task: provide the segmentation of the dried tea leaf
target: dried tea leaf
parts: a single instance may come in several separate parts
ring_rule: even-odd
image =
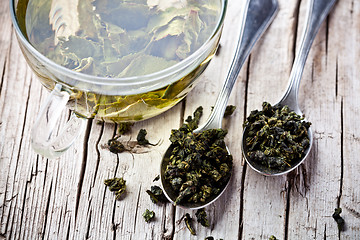
[[[137,140],[138,144],[144,146],[150,144],[149,142],[146,138],[147,132],[145,129],[140,129],[137,136]]]
[[[236,106],[232,105],[228,105],[225,110],[224,115],[223,117],[225,118],[232,115],[236,108]],[[213,105],[211,108],[212,112],[214,108],[214,107]]]
[[[285,170],[298,161],[303,158],[309,146],[310,141],[308,137],[308,130],[311,124],[310,122],[305,122],[303,117],[298,115],[287,107],[289,106],[272,106],[268,103],[264,101],[262,111],[255,110],[250,113],[244,125],[247,129],[247,134],[245,139],[245,143],[247,150],[247,155],[250,160],[271,169]]]
[[[154,219],[155,218],[155,214],[154,211],[151,211],[149,210],[147,208],[143,214],[143,216],[146,222],[148,223]]]
[[[109,189],[111,191],[115,193],[117,201],[118,200],[120,200],[121,196],[125,193],[126,187],[126,181],[122,178],[111,178],[113,179],[108,179],[104,181],[104,183]]]
[[[184,217],[185,224],[188,229],[192,235],[196,235],[196,232],[194,228],[193,227],[192,223],[192,219],[188,213],[186,213]]]
[[[340,215],[342,211],[342,208],[335,208],[334,212],[332,216],[337,223],[337,224],[339,231],[343,231],[344,230],[345,222],[344,220]]]
[[[234,112],[236,108],[236,106],[232,105],[228,105],[225,110],[224,117],[225,118],[232,115]]]
[[[273,235],[271,235],[269,239],[270,240],[279,240]]]
[[[232,157],[228,152],[224,141],[227,131],[220,129],[212,129],[206,130],[200,133],[191,132],[198,127],[199,120],[202,114],[202,109],[200,106],[194,113],[194,117],[189,117],[179,130],[172,129],[170,138],[172,150],[165,171],[165,180],[169,183],[177,197],[173,204],[187,203],[192,203],[205,202],[210,198],[219,194],[229,180],[232,167]]]
[[[199,17],[199,12],[195,10],[191,10],[184,24],[184,43],[177,48],[176,52],[177,56],[181,59],[183,59],[187,57],[191,51],[191,47],[197,42],[200,31],[204,28],[204,24],[202,21]]]
[[[197,216],[197,222],[199,222],[202,226],[207,227],[211,226],[209,224],[209,222],[207,216],[207,215],[204,208],[200,209],[199,208],[195,214],[196,218]]]
[[[151,186],[151,190],[148,190],[146,191],[149,195],[152,202],[156,204],[157,203],[159,202],[164,203],[168,202],[168,201],[161,188],[157,186]]]
[[[153,182],[158,181],[160,179],[160,175],[157,175],[153,180]]]
[[[110,152],[114,153],[116,154],[121,153],[125,151],[127,151],[127,150],[123,144],[119,141],[117,140],[118,138],[119,137],[108,140],[108,144]]]

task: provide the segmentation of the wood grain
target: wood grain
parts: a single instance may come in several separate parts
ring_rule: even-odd
[[[314,143],[310,156],[299,168],[285,176],[270,178],[259,175],[247,166],[242,156],[241,147],[242,124],[250,111],[261,107],[262,101],[277,102],[285,89],[303,28],[308,0],[279,0],[280,10],[271,26],[255,47],[240,73],[229,103],[237,106],[234,115],[224,121],[223,125],[229,132],[226,139],[229,148],[234,157],[234,172],[229,188],[218,201],[205,209],[209,215],[210,227],[205,228],[196,223],[195,211],[186,211],[168,204],[154,205],[145,191],[155,184],[161,183],[152,181],[159,172],[160,161],[169,143],[170,130],[180,126],[184,118],[192,113],[201,104],[204,108],[203,122],[207,118],[224,81],[238,34],[240,3],[233,0],[229,1],[220,50],[201,77],[199,83],[184,101],[160,116],[135,124],[131,132],[121,137],[122,142],[129,144],[134,140],[139,129],[144,128],[148,131],[148,140],[158,145],[113,155],[106,147],[106,142],[117,134],[117,125],[100,123],[95,120],[88,120],[86,129],[71,149],[57,159],[47,159],[34,153],[30,144],[30,133],[41,104],[48,95],[28,66],[18,46],[9,15],[9,4],[7,0],[0,0],[0,208],[0,239],[203,239],[209,235],[217,239],[268,239],[273,234],[279,239],[360,239],[360,162],[358,158],[360,135],[359,119],[360,89],[360,3],[352,0],[339,0],[330,15],[321,27],[310,52],[304,72],[299,93],[300,107],[311,122],[314,135]],[[114,194],[107,190],[103,182],[105,178],[122,177],[127,181],[127,194],[119,201],[115,200]],[[342,215],[346,223],[345,231],[339,232],[331,215],[336,207],[342,207]],[[195,219],[196,237],[190,234],[181,218],[187,212]],[[156,215],[155,221],[146,224],[142,216],[145,209],[154,210]],[[69,117],[69,112],[64,112],[60,121],[63,125]]]

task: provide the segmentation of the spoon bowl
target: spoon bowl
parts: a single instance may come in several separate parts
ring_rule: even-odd
[[[242,66],[254,45],[264,32],[272,21],[278,9],[278,5],[277,0],[247,0],[240,15],[241,19],[240,34],[237,44],[233,60],[223,87],[217,99],[213,110],[208,119],[204,124],[193,131],[194,135],[210,129],[220,129],[222,126],[222,120],[230,94],[235,83]],[[166,152],[161,163],[160,177],[165,196],[168,198],[170,202],[175,203],[178,194],[173,189],[171,185],[167,180],[165,176],[165,170],[169,163],[171,154],[174,147],[172,144]],[[232,167],[228,175],[225,177],[226,183],[220,190],[220,192],[208,198],[204,201],[194,203],[188,202],[176,204],[178,206],[189,209],[198,209],[209,205],[218,199],[226,189],[229,184],[232,173]],[[228,153],[230,156],[230,150],[226,147]]]
[[[281,100],[274,106],[287,106],[299,116],[303,116],[298,104],[298,91],[302,74],[304,69],[305,63],[312,44],[320,27],[321,24],[327,16],[337,0],[310,0],[309,3],[306,26],[303,34],[300,46],[295,58],[291,72],[287,89]],[[257,172],[266,176],[276,176],[288,173],[298,167],[308,156],[313,142],[313,136],[311,128],[308,128],[309,145],[305,151],[302,158],[294,162],[287,168],[285,170],[273,169],[253,161],[247,156],[248,150],[245,143],[248,132],[247,128],[245,127],[243,132],[242,145],[242,151],[248,165]]]

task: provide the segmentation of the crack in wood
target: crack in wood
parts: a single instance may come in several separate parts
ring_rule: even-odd
[[[243,231],[243,221],[244,201],[244,194],[245,184],[247,169],[247,164],[244,160],[243,155],[242,157],[244,164],[242,168],[241,182],[240,195],[240,207],[239,220],[238,239],[240,240],[242,239]],[[250,71],[251,55],[249,55],[248,60],[246,73],[245,88],[244,105],[243,110],[244,108],[243,118],[243,122],[246,122],[247,112],[248,89],[250,78]]]
[[[102,122],[102,124],[98,139],[97,140],[95,145],[95,149],[97,154],[97,160],[95,168],[95,170],[94,174],[92,187],[94,187],[97,174],[99,166],[100,160],[100,153],[99,146],[104,130],[104,122]]]
[[[69,219],[68,224],[68,226],[66,236],[66,240],[69,240],[70,238],[70,233],[71,227],[70,229],[71,223],[71,219]]]
[[[51,199],[52,187],[53,181],[51,181],[49,191],[47,200],[46,205],[44,216],[43,226],[42,233],[41,232],[42,237],[40,238],[44,239],[45,235],[45,233],[47,225],[47,220],[49,212],[50,200]]]
[[[115,199],[113,206],[112,217],[113,233],[113,240],[116,240],[116,232],[117,228],[120,224],[119,223],[117,224],[115,223],[115,219],[116,205],[116,201]]]
[[[26,181],[25,185],[24,194],[22,205],[22,206],[21,210],[22,209],[20,217],[20,222],[19,231],[20,235],[22,233],[21,229],[22,231],[23,223],[22,225],[23,221],[23,217],[25,209],[25,206],[27,198],[27,194],[28,190],[27,192],[28,184],[32,181],[30,180],[31,181]]]
[[[330,19],[329,15],[326,19],[325,24],[326,24],[325,31],[326,31],[325,36],[325,52],[326,58],[325,56],[326,64],[327,65],[328,48],[329,40],[329,23]]]
[[[6,67],[8,55],[8,53],[4,60],[4,64],[3,66],[1,79],[0,86],[0,93],[1,93],[3,85],[4,79],[5,79]]]
[[[92,214],[92,210],[90,209],[90,211],[88,215],[88,219],[87,230],[85,235],[85,239],[87,239],[91,238],[90,233],[91,222]],[[90,204],[89,203],[89,208],[90,208]]]
[[[346,208],[355,218],[359,218],[360,220],[360,212],[356,211],[356,210],[345,205],[344,208]]]
[[[89,119],[87,123],[87,125],[84,140],[83,154],[83,158],[80,173],[79,180],[76,198],[75,207],[75,219],[77,219],[77,215],[79,207],[79,205],[83,183],[85,172],[87,160],[88,148],[88,142],[91,130],[91,128],[93,121],[92,119]]]
[[[167,204],[164,204],[163,207],[163,212],[165,213],[163,218],[162,225],[162,239],[166,239],[167,240],[171,239],[171,237],[173,233],[175,230],[175,226],[173,223],[169,235],[169,229],[166,228],[166,224],[167,216],[166,212]],[[170,212],[173,212],[175,207],[172,205],[171,204],[171,208]],[[171,219],[174,220],[174,218]],[[172,217],[171,215],[170,217]]]
[[[9,199],[5,199],[5,202],[2,206],[0,206],[2,208],[7,205],[4,204],[8,202],[10,202],[19,195],[18,194],[18,193],[14,195]]]
[[[7,65],[9,61],[10,53],[12,48],[13,40],[13,34],[10,34],[9,46],[5,56],[4,61],[3,70],[0,83],[0,96],[2,90],[5,77],[5,76]],[[11,23],[11,33],[13,29],[13,26]],[[2,34],[4,34],[3,32]]]
[[[43,188],[43,192],[45,190],[47,174],[48,164],[48,160],[50,160],[46,158],[46,161],[44,175]],[[37,155],[37,160],[39,157],[39,155]]]
[[[139,206],[140,196],[141,190],[141,186],[142,186],[140,182],[139,189],[137,198],[136,209],[134,219],[134,226],[133,230],[135,233],[136,227],[136,222]]]
[[[339,195],[337,201],[337,206],[339,209],[341,200],[343,188],[344,162],[344,118],[344,109],[343,98],[341,98],[341,119],[340,123],[341,129],[341,133],[340,142],[341,140],[340,153],[341,164],[340,171],[340,180],[339,191]],[[340,232],[339,234],[339,239],[340,237]]]
[[[338,95],[338,80],[339,76],[338,73],[339,75],[338,62],[338,58],[336,58],[336,64],[335,79],[335,97],[339,96]]]
[[[287,178],[287,183],[286,198],[285,216],[284,223],[284,240],[286,240],[288,239],[289,229],[289,224],[290,206],[290,195],[292,187],[292,177],[288,175]]]

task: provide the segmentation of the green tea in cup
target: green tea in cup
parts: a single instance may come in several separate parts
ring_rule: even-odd
[[[133,85],[140,81],[141,76],[157,73],[170,68],[175,70],[180,62],[188,58],[214,37],[218,30],[224,7],[221,0],[84,0],[58,0],[54,1],[42,0],[20,0],[17,9],[18,23],[25,37],[36,50],[51,61],[71,71],[97,77],[99,82],[105,84],[111,81],[110,85],[98,87],[92,86],[86,86],[82,83],[65,82],[71,90],[71,106],[79,115],[89,118],[96,116],[105,120],[118,121],[134,121],[149,118],[166,110],[183,98],[192,86],[195,80],[204,69],[215,51],[217,44],[217,40],[213,43],[204,59],[176,79],[164,79],[157,89],[137,89],[128,94],[124,93],[119,89],[114,89],[111,85],[114,79],[132,79]],[[53,86],[56,79],[46,77],[41,79],[46,86]]]
[[[11,0],[10,8],[13,23],[21,48],[28,63],[37,75],[45,87],[53,92],[43,107],[35,124],[38,127],[46,128],[48,133],[52,133],[54,123],[49,126],[49,119],[43,114],[52,108],[54,122],[66,104],[80,118],[96,118],[110,122],[138,121],[155,116],[167,110],[183,99],[193,87],[215,53],[219,42],[226,8],[227,0]],[[50,139],[44,136],[38,138]],[[68,138],[62,142],[69,142]],[[66,129],[70,132],[75,130]]]

